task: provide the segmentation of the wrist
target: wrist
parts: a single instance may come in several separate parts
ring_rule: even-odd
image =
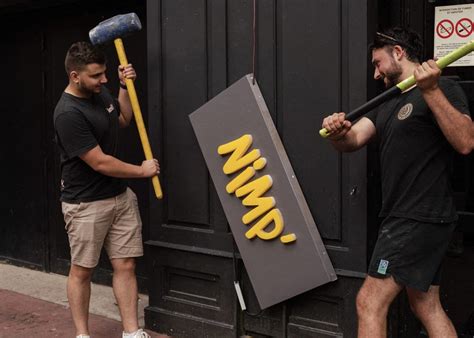
[[[125,84],[121,82],[120,83],[119,85],[121,86],[119,87],[125,90],[127,90],[127,88],[126,84]]]
[[[143,167],[143,164],[137,167],[139,167],[138,177],[141,178],[146,178],[145,171]]]
[[[421,89],[420,87],[420,91],[422,92],[423,96],[428,97],[436,95],[439,91],[440,89],[437,85],[429,88],[425,88]]]

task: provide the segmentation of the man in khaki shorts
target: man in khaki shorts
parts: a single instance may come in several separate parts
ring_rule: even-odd
[[[138,327],[137,303],[138,297],[134,258],[144,255],[141,232],[142,226],[136,196],[127,186],[123,178],[147,178],[159,174],[159,165],[156,159],[143,161],[140,166],[126,163],[116,158],[118,142],[118,128],[128,126],[132,117],[132,110],[128,94],[124,84],[125,78],[135,80],[136,74],[132,66],[119,67],[120,88],[117,99],[113,97],[104,85],[107,81],[105,55],[101,50],[87,42],[77,42],[70,47],[66,55],[65,66],[69,82],[55,109],[54,116],[56,139],[60,152],[62,177],[61,182],[61,202],[69,240],[71,255],[71,265],[67,285],[67,293],[77,337],[89,337],[88,318],[91,276],[94,268],[98,263],[102,247],[106,250],[113,268],[113,288],[122,319],[123,329],[123,337],[150,337],[147,333]]]

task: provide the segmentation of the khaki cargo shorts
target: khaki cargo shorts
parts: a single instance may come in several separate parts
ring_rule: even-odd
[[[143,256],[142,226],[136,194],[128,187],[125,192],[115,197],[97,201],[74,204],[62,202],[62,210],[69,239],[71,258],[71,263],[82,267],[91,268],[97,266],[99,260],[102,247],[104,247],[110,259],[119,258],[126,258]]]

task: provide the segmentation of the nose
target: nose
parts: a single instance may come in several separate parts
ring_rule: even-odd
[[[108,82],[108,80],[105,74],[101,77],[101,83],[104,84]]]
[[[375,80],[379,80],[381,77],[381,75],[378,69],[379,68],[375,68],[374,73],[374,78]]]

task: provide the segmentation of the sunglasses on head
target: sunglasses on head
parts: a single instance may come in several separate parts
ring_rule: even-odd
[[[382,33],[378,32],[374,33],[379,37],[386,40],[390,41],[397,44],[398,45],[404,45],[406,44],[402,42],[389,35]]]
[[[393,38],[393,37],[386,34],[380,32],[376,32],[376,36],[380,38],[384,39],[391,42],[392,43],[403,46],[407,47],[411,47],[411,46],[397,39]]]

